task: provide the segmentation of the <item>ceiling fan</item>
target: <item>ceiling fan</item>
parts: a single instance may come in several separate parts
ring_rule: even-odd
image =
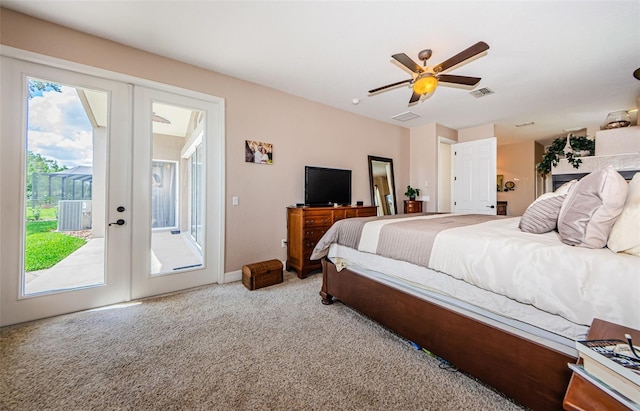
[[[412,78],[373,89],[368,91],[370,95],[379,92],[404,84],[408,84],[412,85],[413,93],[409,101],[409,105],[416,102],[424,95],[431,95],[435,90],[439,82],[446,86],[447,83],[457,85],[474,87],[482,79],[477,77],[442,74],[445,71],[482,56],[489,47],[486,43],[481,41],[475,44],[436,66],[427,66],[427,60],[432,56],[432,49],[426,49],[419,52],[418,57],[424,64],[421,66],[404,53],[400,53],[392,55],[393,58],[412,72]]]

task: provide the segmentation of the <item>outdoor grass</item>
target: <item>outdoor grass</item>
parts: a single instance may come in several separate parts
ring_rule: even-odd
[[[57,213],[58,207],[42,208],[38,208],[26,207],[26,217],[28,221],[32,221],[55,220],[57,219]],[[38,214],[38,219],[35,218],[36,209]]]
[[[86,243],[86,240],[56,232],[51,232],[57,228],[57,220],[47,221],[27,222],[26,227],[25,264],[25,271],[30,272],[50,268],[65,258]]]

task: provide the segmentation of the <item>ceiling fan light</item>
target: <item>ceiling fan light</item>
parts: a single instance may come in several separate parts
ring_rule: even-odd
[[[422,95],[425,94],[429,94],[433,92],[436,88],[438,84],[438,81],[436,77],[430,74],[428,74],[417,78],[413,85],[414,92]]]

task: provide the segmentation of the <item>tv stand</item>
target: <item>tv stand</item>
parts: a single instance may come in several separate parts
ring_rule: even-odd
[[[313,206],[287,207],[287,253],[286,270],[295,270],[299,278],[305,278],[310,272],[321,269],[321,261],[309,259],[316,244],[334,222],[345,218],[360,217],[371,217],[377,215],[377,207],[373,206],[327,206],[321,207]]]

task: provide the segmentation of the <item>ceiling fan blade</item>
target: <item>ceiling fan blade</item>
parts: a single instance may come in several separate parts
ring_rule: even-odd
[[[408,80],[405,80],[387,85],[370,90],[369,89],[369,94],[371,94],[388,89],[402,84],[409,83],[413,80],[410,79],[406,79]]]
[[[445,61],[441,63],[433,68],[436,73],[441,72],[465,62],[475,57],[489,49],[489,47],[486,43],[481,41],[468,48]]]
[[[409,104],[410,104],[414,103],[420,100],[421,94],[417,93],[414,91],[410,99]]]
[[[404,53],[393,54],[392,57],[394,59],[414,73],[422,73],[424,69],[408,56]]]
[[[441,74],[437,76],[439,82],[444,83],[451,83],[463,85],[468,86],[475,86],[480,82],[481,78],[465,76]]]

